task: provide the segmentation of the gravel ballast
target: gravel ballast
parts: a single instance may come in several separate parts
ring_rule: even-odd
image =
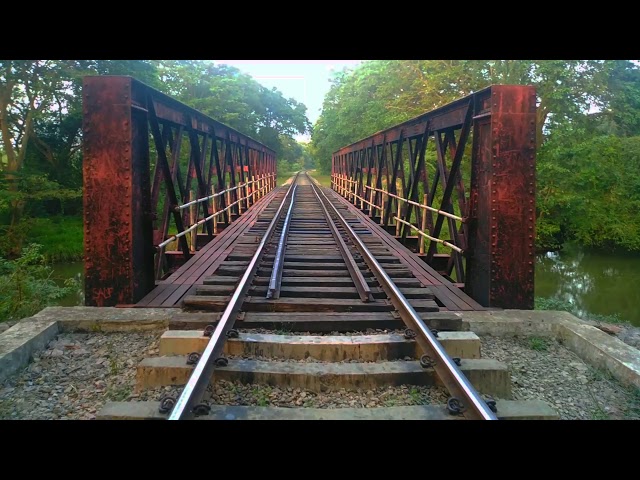
[[[331,408],[366,408],[400,406],[432,404],[442,404],[446,403],[448,396],[445,389],[437,387],[431,387],[404,385],[397,387],[385,387],[362,391],[348,391],[344,389],[321,393],[313,392],[302,388],[282,387],[272,387],[264,385],[250,385],[220,380],[208,389],[209,403],[224,405],[287,407]],[[165,394],[177,398],[181,391],[182,387],[160,387],[142,392],[140,400],[159,401]]]
[[[144,358],[158,355],[159,333],[92,333],[88,334],[61,334],[43,351],[38,353],[27,368],[7,380],[0,388],[0,419],[92,419],[107,401],[159,400],[164,394],[178,395],[182,387],[162,387],[134,394],[136,366]],[[623,386],[608,375],[584,363],[579,357],[556,341],[534,337],[520,338],[482,337],[482,357],[507,362],[511,372],[513,400],[543,400],[557,410],[563,419],[640,419],[640,392]],[[446,403],[447,395],[444,389],[414,386],[386,387],[357,392],[342,390],[320,393],[294,388],[248,385],[220,380],[210,387],[211,403],[230,405],[327,408],[365,408]]]
[[[10,378],[0,388],[0,419],[92,419],[107,401],[125,401],[130,399],[133,391],[137,364],[145,357],[157,355],[160,333],[114,333],[106,334],[92,333],[88,334],[62,334],[49,344],[47,349],[38,353],[26,369]]]
[[[507,338],[486,336],[481,338],[481,350],[483,358],[490,358],[507,363],[510,367],[513,400],[542,400],[557,410],[562,419],[640,419],[640,391],[623,386],[608,374],[592,367],[584,362],[574,353],[555,340],[532,337],[515,337]]]

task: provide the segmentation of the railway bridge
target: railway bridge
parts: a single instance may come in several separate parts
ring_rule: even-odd
[[[455,418],[494,419],[512,415],[524,402],[511,402],[509,372],[504,364],[480,357],[478,336],[466,330],[459,312],[493,309],[533,309],[535,210],[535,89],[528,86],[495,85],[344,147],[332,155],[331,188],[319,185],[310,173],[302,171],[279,185],[275,153],[265,145],[127,76],[86,77],[83,85],[85,266],[86,305],[100,307],[167,308],[176,310],[160,344],[161,356],[144,360],[138,368],[137,389],[181,385],[180,394],[150,402],[107,404],[104,417],[213,418]],[[408,409],[336,409],[319,412],[303,408],[280,412],[264,407],[224,407],[210,400],[215,379],[294,386],[325,392],[334,388],[371,389],[386,385],[433,385],[448,391],[440,403]]]

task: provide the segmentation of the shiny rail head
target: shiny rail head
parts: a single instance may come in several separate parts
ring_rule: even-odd
[[[475,417],[486,420],[497,420],[496,416],[450,357],[400,290],[346,220],[326,195],[322,189],[318,189],[332,209],[336,217],[360,252],[363,258],[376,277],[378,281],[389,297],[407,326],[414,329],[418,335],[418,341],[430,354],[434,356],[438,366],[437,373],[441,372],[447,377],[442,379],[449,389],[460,393],[465,402],[465,406]]]
[[[170,413],[168,420],[180,420],[188,418],[193,414],[192,408],[201,401],[216,366],[216,359],[220,357],[227,338],[227,332],[232,329],[238,312],[242,305],[242,299],[250,287],[252,277],[253,277],[264,252],[264,248],[271,238],[279,221],[287,200],[294,188],[296,182],[292,182],[268,227],[258,247],[224,311],[188,381]]]
[[[279,296],[282,278],[282,274],[289,227],[292,213],[294,206],[297,187],[297,175],[296,178],[296,183],[292,182],[293,186],[290,202],[283,225],[276,252],[268,289],[266,296],[267,299],[277,299]]]

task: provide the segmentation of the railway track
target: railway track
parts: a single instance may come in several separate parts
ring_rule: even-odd
[[[114,402],[105,406],[100,418],[167,418],[172,420],[192,418],[458,418],[493,420],[499,418],[537,418],[529,407],[523,415],[517,407],[527,402],[510,402],[510,376],[505,364],[480,357],[480,340],[466,328],[460,316],[447,310],[434,293],[377,230],[327,189],[321,188],[303,172],[278,191],[251,227],[238,237],[217,269],[183,297],[183,308],[160,340],[160,356],[144,359],[137,369],[137,390],[184,384],[178,397],[166,397],[154,402]],[[363,409],[276,408],[267,406],[217,405],[212,401],[213,382],[220,380],[320,392],[342,389],[357,391],[393,385],[433,386],[448,391],[447,401],[433,405]],[[501,399],[497,403],[479,392]]]

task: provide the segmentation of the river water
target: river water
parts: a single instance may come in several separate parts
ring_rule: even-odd
[[[535,293],[537,297],[554,298],[573,305],[576,312],[581,316],[589,314],[615,315],[640,327],[640,255],[609,254],[602,252],[588,250],[568,244],[561,252],[550,252],[536,256]],[[61,282],[64,278],[75,277],[82,283],[83,278],[83,262],[54,265],[54,274]],[[79,290],[59,301],[60,305],[67,306],[82,305],[84,300],[82,287]]]

